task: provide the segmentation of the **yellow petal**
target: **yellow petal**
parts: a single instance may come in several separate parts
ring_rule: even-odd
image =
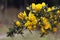
[[[35,9],[35,3],[31,3],[33,4],[31,5],[33,10]]]
[[[36,26],[33,26],[33,29],[36,29]]]
[[[26,12],[24,10],[23,17],[24,18],[28,17],[27,16]]]
[[[51,11],[53,10],[49,7],[47,10],[47,12]]]
[[[27,26],[28,30],[32,30],[32,26],[28,26],[28,28]]]
[[[53,6],[52,9],[53,11],[55,8],[55,6]]]
[[[42,20],[44,24],[49,21],[48,20],[48,19],[44,17],[42,17]]]
[[[25,26],[32,26],[32,23],[29,21],[28,20],[25,24]]]
[[[58,21],[54,21],[54,24],[58,23],[56,22]]]
[[[42,5],[43,7],[46,6],[45,2],[42,2]]]
[[[42,33],[45,33],[46,32],[42,27],[41,29]]]
[[[59,14],[60,16],[60,10],[57,10],[57,14]]]
[[[23,18],[23,14],[21,13],[19,13],[18,16],[18,18],[22,19]]]
[[[37,20],[35,20],[31,22],[33,23],[31,24],[36,25],[37,24]]]
[[[35,9],[36,11],[40,11],[42,8],[42,4],[36,4],[36,8]]]
[[[36,18],[32,12],[29,12],[29,17],[28,17],[30,21],[34,21]]]
[[[48,23],[45,25],[45,29],[51,29],[51,25]]]

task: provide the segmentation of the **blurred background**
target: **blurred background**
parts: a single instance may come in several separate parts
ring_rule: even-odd
[[[17,15],[20,11],[23,11],[26,10],[25,8],[26,8],[26,6],[29,6],[31,3],[33,3],[33,2],[37,4],[37,3],[41,3],[44,2],[49,5],[48,6],[57,6],[57,5],[60,5],[60,0],[0,0],[0,38],[1,38],[1,36],[4,36],[8,30],[9,27],[12,27],[12,22],[13,22],[13,20],[17,20]],[[56,40],[54,39],[55,37],[54,35],[56,35],[56,34],[51,34],[51,36],[50,36],[53,40]],[[60,37],[60,31],[58,31],[58,33],[57,33],[57,38],[59,38]],[[29,36],[32,37],[32,35],[30,36],[30,34],[28,34]],[[35,36],[37,36],[36,34],[34,34],[35,35],[34,37],[36,38]],[[35,39],[32,39],[30,38],[31,40],[35,40]],[[29,38],[25,40],[28,40]],[[0,39],[0,40],[3,40],[3,39]],[[5,38],[4,40],[6,40]],[[48,40],[48,39],[45,39]],[[26,35],[27,35],[27,34]],[[22,38],[21,39],[22,39]],[[7,39],[8,40],[8,39]],[[23,39],[24,40],[24,39]],[[37,39],[36,39],[37,40]],[[39,40],[39,39],[38,39]],[[43,39],[42,39],[43,40]],[[59,40],[59,39],[58,40]]]

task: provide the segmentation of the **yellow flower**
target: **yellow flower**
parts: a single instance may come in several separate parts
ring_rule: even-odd
[[[30,11],[28,16],[34,16],[34,14]]]
[[[50,23],[46,23],[48,24],[45,24],[45,29],[51,29],[51,27]]]
[[[36,20],[36,18],[32,12],[29,12],[29,16],[28,17],[30,21],[32,21]]]
[[[42,5],[43,7],[46,6],[45,2],[42,2]]]
[[[23,16],[24,20],[27,16],[27,15],[25,11],[24,10]]]
[[[53,29],[53,32],[57,32],[57,28],[55,26]]]
[[[24,10],[23,16],[26,17],[27,16],[25,11]]]
[[[56,22],[58,21],[54,21],[54,24],[58,23]]]
[[[47,32],[43,29],[43,28],[42,26],[41,31],[43,33]]]
[[[23,18],[23,13],[21,11],[18,15],[18,18],[21,19]]]
[[[55,10],[55,6],[54,7],[53,5],[52,10]]]
[[[48,19],[44,17],[42,17],[42,20],[44,24],[49,21],[48,20]]]
[[[36,29],[36,25],[35,26],[34,24],[33,29]]]
[[[32,30],[32,26],[28,26],[27,28],[28,30]]]
[[[33,23],[31,24],[36,25],[37,24],[37,20],[35,20],[31,22]]]
[[[29,21],[28,20],[25,24],[25,26],[32,26],[32,23]]]
[[[20,21],[16,21],[16,23],[15,23],[17,27],[20,27],[21,25]]]
[[[57,14],[59,14],[60,16],[60,10],[57,10]]]
[[[18,18],[21,19],[26,19],[27,15],[25,11],[22,13],[21,11],[18,15]]]
[[[28,26],[32,26],[32,23],[30,22],[28,22]]]
[[[49,7],[47,10],[47,12],[51,11],[53,10]]]
[[[48,20],[47,18],[43,17],[42,18],[42,19],[44,26],[45,29],[51,29],[51,25]]]
[[[40,11],[42,8],[42,4],[36,4],[35,8],[36,6],[35,10],[37,11]]]
[[[34,11],[35,8],[35,3],[31,3],[33,4],[31,6]]]

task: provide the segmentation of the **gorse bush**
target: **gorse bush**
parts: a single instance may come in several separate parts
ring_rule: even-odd
[[[49,7],[47,6],[49,5],[44,2],[40,3],[37,4],[33,3],[28,7],[26,7],[27,11],[29,11],[29,13],[26,12],[26,11],[18,13],[17,17],[18,19],[19,20],[15,21],[13,27],[9,29],[9,33],[8,31],[7,36],[14,36],[14,34],[19,34],[23,35],[24,34],[23,31],[27,29],[31,32],[33,30],[34,31],[38,30],[37,31],[40,31],[41,35],[42,38],[44,34],[45,35],[51,32],[53,33],[57,32],[58,28],[60,24],[60,6],[55,6]],[[39,28],[40,29],[38,29],[38,28]]]

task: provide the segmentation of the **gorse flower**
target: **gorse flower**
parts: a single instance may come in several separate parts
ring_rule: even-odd
[[[46,28],[44,29],[51,29],[51,24],[50,23],[46,23],[44,27]]]
[[[29,27],[30,28],[33,29],[31,28],[35,29],[36,28],[37,20],[33,13],[31,12],[29,12],[28,18],[29,22],[28,20],[25,24],[25,25],[30,31]]]
[[[57,14],[60,15],[60,10],[57,10]]]
[[[35,20],[31,22],[33,23],[31,24],[36,25],[37,24],[37,20]]]
[[[23,17],[26,17],[27,16],[25,11],[24,10]]]
[[[20,21],[16,21],[15,23],[17,27],[20,27],[21,25]]]
[[[36,18],[32,12],[29,12],[29,13],[28,17],[30,21],[32,21],[36,20]]]
[[[42,5],[43,7],[46,6],[45,2],[42,2]]]
[[[27,28],[28,30],[32,30],[33,29],[32,26],[28,26]]]
[[[27,15],[25,11],[23,13],[23,19],[26,19],[27,21]]]
[[[40,11],[42,8],[42,4],[38,3],[40,4],[36,4],[36,8],[35,9],[36,11]]]
[[[36,29],[36,24],[35,26],[32,22],[28,21],[24,24],[25,26],[25,28],[26,26],[28,30],[31,30]]]
[[[49,7],[47,10],[47,12],[49,12],[53,10]]]
[[[55,10],[55,6],[52,6],[52,10]]]
[[[41,17],[42,20],[44,24],[49,21],[48,20],[46,17],[45,17]]]
[[[38,12],[39,10],[40,12],[42,8],[46,6],[45,2],[42,2],[42,4],[40,3],[37,4],[33,3],[31,5],[31,9],[37,11]]]
[[[26,26],[28,30],[32,30],[32,23],[29,21],[28,20],[25,24],[25,28]]]
[[[53,32],[57,32],[57,28],[55,26],[53,29]]]
[[[31,12],[29,13],[29,17],[28,17],[30,21],[31,21],[33,25],[36,25],[37,23],[37,19],[35,15]]]
[[[47,18],[43,17],[42,18],[42,19],[44,26],[45,29],[51,29],[51,25],[48,20]]]
[[[18,15],[18,18],[21,19],[26,19],[27,15],[25,11],[22,13],[21,11]]]
[[[46,32],[42,26],[41,31],[43,33],[45,33]]]
[[[23,13],[21,11],[18,15],[18,18],[21,19],[23,18]]]
[[[34,25],[33,28],[34,31],[36,29],[36,25]]]
[[[58,21],[54,21],[54,24],[58,23],[56,22]]]
[[[34,11],[35,9],[35,5],[36,7],[35,3],[31,3],[33,4],[31,6]]]
[[[29,21],[28,20],[25,24],[25,26],[32,26],[32,23]]]

